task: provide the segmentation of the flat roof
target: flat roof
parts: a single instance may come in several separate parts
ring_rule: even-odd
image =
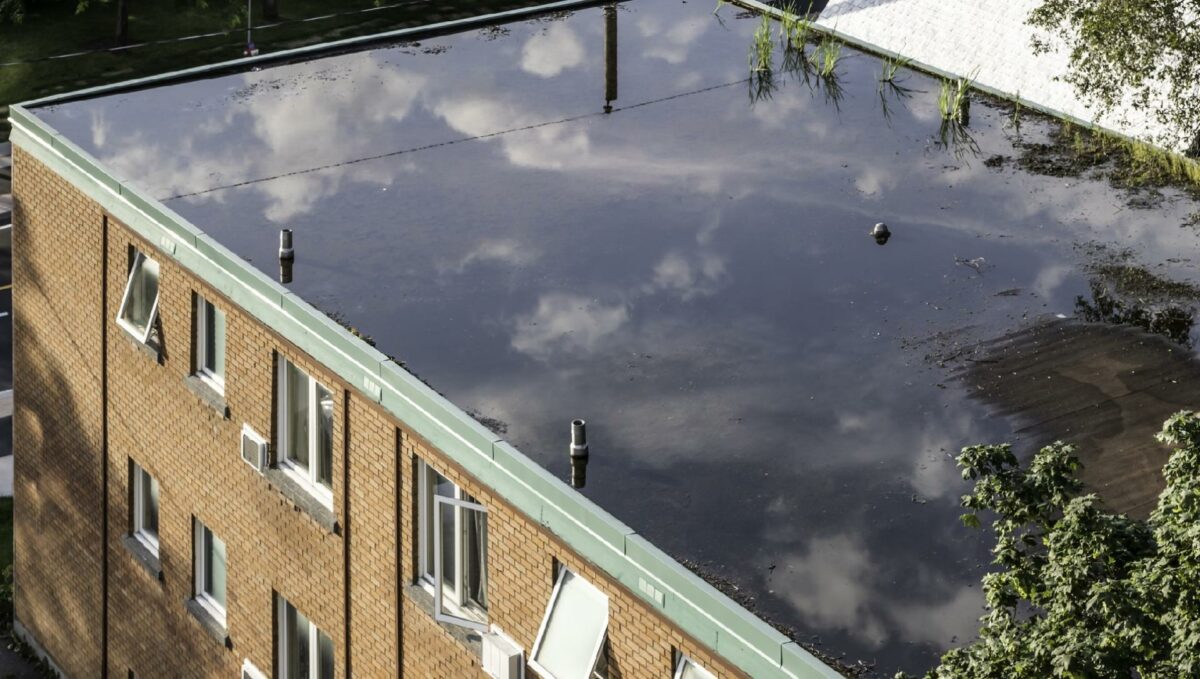
[[[1178,256],[1195,246],[1195,234],[1178,226],[1195,205],[1172,193],[1152,210],[1129,210],[1127,198],[1102,181],[1031,175],[1018,162],[1054,126],[1028,118],[1017,132],[1003,111],[975,103],[966,139],[941,126],[935,79],[905,72],[898,90],[879,86],[880,61],[846,48],[834,82],[777,68],[772,82],[747,78],[747,55],[758,20],[734,8],[668,1],[562,12],[516,23],[37,108],[37,117],[271,277],[278,277],[278,229],[294,230],[297,256],[288,290],[357,328],[427,382],[558,476],[567,478],[569,421],[587,419],[591,456],[585,494],[669,553],[728,585],[752,609],[836,656],[876,663],[880,672],[924,670],[945,649],[972,636],[983,607],[978,583],[989,559],[990,537],[960,526],[958,499],[966,490],[952,459],[962,445],[1019,439],[1017,420],[996,412],[953,373],[980,341],[1003,336],[1049,315],[1075,316],[1094,276],[1095,242],[1132,252],[1158,274],[1195,280],[1195,262]],[[881,220],[894,234],[882,247],[867,234]]]

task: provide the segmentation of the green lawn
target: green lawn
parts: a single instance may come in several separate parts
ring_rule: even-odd
[[[4,117],[6,105],[46,96],[240,57],[245,43],[245,29],[221,36],[48,61],[34,61],[48,56],[114,46],[115,13],[113,3],[102,4],[94,0],[86,13],[75,15],[76,0],[32,0],[24,23],[0,25],[0,64],[18,61],[33,61],[13,66],[0,66],[0,117]],[[289,24],[254,31],[254,41],[263,53],[534,4],[533,0],[424,0],[388,9],[315,21]],[[131,0],[129,27],[131,44],[231,29],[234,18],[233,5],[210,0],[207,9],[200,9],[194,0]],[[286,21],[392,4],[401,0],[280,0],[280,21]],[[254,23],[263,23],[256,3]],[[0,126],[0,141],[7,137],[6,128]]]

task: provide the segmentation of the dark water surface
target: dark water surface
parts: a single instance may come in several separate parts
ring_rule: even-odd
[[[989,536],[960,527],[958,499],[966,490],[952,459],[963,444],[1012,440],[1012,422],[988,414],[938,362],[961,345],[997,337],[1045,315],[1073,315],[1076,295],[1088,295],[1087,242],[1132,248],[1159,273],[1194,278],[1195,233],[1178,225],[1192,206],[1172,198],[1156,210],[1129,210],[1124,197],[1102,182],[1034,176],[982,163],[993,154],[1016,155],[1005,114],[975,103],[970,127],[979,151],[940,145],[936,81],[912,73],[902,76],[909,98],[885,91],[890,117],[882,112],[878,60],[847,49],[839,69],[842,99],[783,74],[768,98],[752,101],[746,56],[757,21],[707,2],[659,1],[623,4],[615,11],[617,60],[605,59],[613,22],[601,7],[497,28],[53,107],[39,112],[50,124],[274,277],[279,228],[294,228],[298,252],[292,289],[324,310],[335,310],[463,407],[504,423],[509,441],[565,477],[569,420],[587,418],[592,454],[585,493],[669,552],[701,564],[754,596],[759,610],[838,656],[877,663],[880,673],[927,668],[948,646],[971,638],[983,601],[977,584],[988,560]],[[887,221],[895,236],[880,247],[867,234],[876,221]],[[1026,120],[1023,137],[1040,140],[1048,125]]]

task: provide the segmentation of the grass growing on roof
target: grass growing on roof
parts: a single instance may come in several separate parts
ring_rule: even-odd
[[[820,42],[810,55],[810,59],[819,75],[824,78],[833,77],[841,57],[842,44],[831,36],[823,36]]]
[[[803,49],[811,29],[811,23],[807,20],[808,10],[802,14],[797,11],[796,6],[793,2],[784,7],[780,19],[780,38],[786,48],[790,47],[798,49]],[[811,9],[811,1],[808,8]]]
[[[880,80],[881,83],[893,83],[899,71],[904,68],[908,68],[911,64],[911,59],[900,57],[886,57],[884,60]]]
[[[750,71],[755,72],[768,72],[772,70],[774,45],[771,35],[772,29],[772,22],[770,17],[765,14],[761,16],[759,25],[755,32],[750,52]]]
[[[973,80],[969,78],[958,78],[953,80],[943,79],[940,84],[938,106],[942,119],[960,123],[964,121],[969,98],[970,89],[973,85]]]

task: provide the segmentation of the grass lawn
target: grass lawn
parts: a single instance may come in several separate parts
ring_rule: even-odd
[[[10,565],[13,559],[13,498],[9,497],[0,498],[0,572]]]
[[[31,0],[23,24],[0,24],[0,65],[18,61],[31,62],[0,67],[0,118],[5,117],[6,105],[46,96],[240,57],[245,43],[245,30],[232,28],[239,4],[211,0],[205,10],[190,0],[130,0],[129,32],[131,44],[232,29],[227,35],[47,61],[35,61],[53,55],[114,47],[115,3],[92,2],[88,11],[75,15],[76,0]],[[286,0],[279,0],[280,26],[255,30],[253,40],[263,53],[534,4],[544,0],[416,0],[402,6],[308,22],[286,23],[300,19],[393,4],[404,0]],[[265,23],[256,4],[254,23]],[[7,127],[0,127],[0,142],[7,137]]]

